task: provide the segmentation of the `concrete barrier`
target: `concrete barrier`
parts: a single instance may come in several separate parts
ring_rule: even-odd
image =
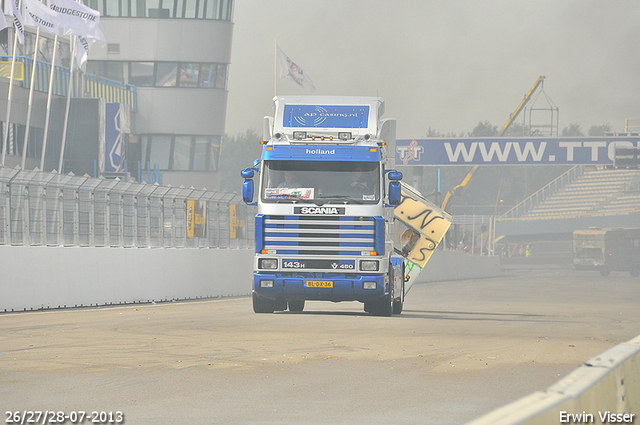
[[[0,311],[17,311],[64,307],[106,305],[128,303],[190,299],[225,296],[249,295],[251,288],[253,249],[178,249],[70,247],[0,246]]]
[[[34,310],[63,307],[90,306],[245,295],[250,295],[254,252],[252,249],[76,247],[10,246],[0,246],[0,312]],[[498,276],[500,272],[499,257],[473,257],[463,252],[453,251],[436,251],[417,281],[424,282]]]
[[[621,344],[592,359],[546,390],[534,393],[487,414],[466,425],[545,425],[566,423],[577,424],[640,423],[640,336]]]
[[[495,277],[500,275],[500,257],[496,256],[472,256],[463,251],[448,251],[436,250],[416,281],[418,282],[428,282],[437,281]]]

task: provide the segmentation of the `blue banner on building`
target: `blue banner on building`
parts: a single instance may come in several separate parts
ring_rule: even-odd
[[[616,148],[640,147],[640,137],[630,137],[613,136],[607,137],[528,138],[473,138],[453,139],[449,138],[419,139],[397,139],[395,161],[396,165],[505,165],[576,165],[580,164],[613,165]]]
[[[349,106],[341,105],[337,106],[323,105],[285,105],[284,112],[283,127],[296,127],[307,128],[311,127],[332,128],[367,128],[368,124],[369,110],[369,106]]]
[[[124,104],[116,103],[106,103],[105,142],[105,155],[104,172],[111,173],[119,173],[124,172],[124,162],[126,150],[126,138],[129,131],[129,116],[128,114],[129,106]]]

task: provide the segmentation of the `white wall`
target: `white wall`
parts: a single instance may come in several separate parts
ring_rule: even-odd
[[[222,296],[245,295],[250,293],[251,287],[253,250],[243,249],[178,249],[63,247],[0,246],[0,312],[63,307],[99,305]]]
[[[245,295],[250,295],[254,251],[250,249],[140,248],[5,246],[0,246],[0,311],[17,311],[64,307],[106,305],[113,304]],[[418,281],[426,282],[431,281],[497,276],[500,272],[498,257],[472,257],[463,252],[447,251],[437,251],[420,276]]]
[[[416,282],[427,282],[449,280],[456,280],[476,278],[488,278],[500,275],[500,257],[495,256],[491,257],[487,256],[472,256],[465,252],[461,251],[445,251],[437,250],[433,254],[430,260],[427,264],[418,278]]]

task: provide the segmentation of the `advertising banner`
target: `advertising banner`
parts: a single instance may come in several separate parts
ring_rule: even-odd
[[[614,165],[615,148],[640,147],[640,137],[634,136],[630,137],[612,136],[610,137],[575,137],[553,138],[468,138],[398,139],[396,143],[395,161],[396,165],[519,165],[576,165],[581,164]]]
[[[124,172],[124,162],[126,150],[125,140],[129,131],[129,106],[124,104],[116,103],[106,103],[106,110],[105,141],[105,161],[104,172],[111,173],[119,173]]]
[[[187,200],[187,237],[191,238],[198,237],[202,238],[206,236],[206,202],[195,200]]]
[[[283,127],[294,127],[307,128],[311,127],[334,128],[367,128],[368,124],[369,110],[369,106],[353,106],[339,105],[335,106],[323,105],[285,105]]]

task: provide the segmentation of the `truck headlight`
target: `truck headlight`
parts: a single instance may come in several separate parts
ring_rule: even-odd
[[[261,280],[260,283],[260,287],[263,288],[273,288],[274,286],[274,281],[272,280]]]
[[[378,271],[379,267],[379,262],[375,260],[364,260],[360,261],[360,270],[363,271]]]
[[[377,283],[374,281],[364,281],[363,284],[363,289],[368,290],[375,290],[377,286]]]
[[[278,264],[278,260],[276,259],[264,258],[259,260],[259,268],[262,269],[277,269]]]

